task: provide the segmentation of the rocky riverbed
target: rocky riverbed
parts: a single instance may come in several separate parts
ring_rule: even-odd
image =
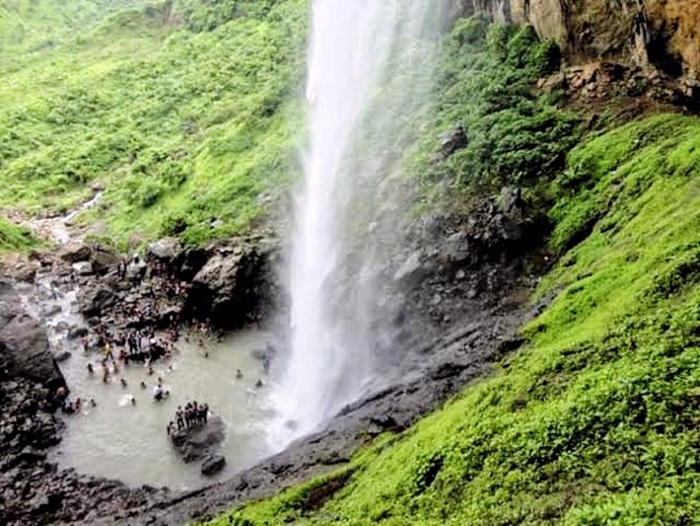
[[[61,440],[64,424],[54,395],[65,382],[55,361],[63,351],[50,348],[44,325],[29,314],[13,283],[23,283],[35,292],[32,301],[41,305],[41,294],[80,289],[76,302],[88,323],[63,327],[69,339],[92,338],[101,332],[177,328],[207,320],[217,332],[271,320],[271,305],[279,291],[274,272],[279,247],[269,239],[240,240],[203,249],[187,249],[171,238],[152,245],[142,259],[132,261],[124,277],[117,270],[123,256],[101,246],[68,244],[59,252],[38,251],[23,259],[5,261],[0,294],[2,325],[0,332],[1,395],[3,415],[0,436],[2,472],[0,479],[0,522],[8,524],[47,523],[86,524],[181,524],[192,519],[208,517],[242,500],[268,495],[289,484],[332,469],[348,461],[357,447],[386,431],[400,432],[459,391],[466,383],[488,372],[491,363],[519,344],[517,331],[524,319],[538,311],[523,304],[535,276],[524,273],[525,260],[530,268],[545,267],[547,256],[533,251],[545,231],[543,223],[522,205],[517,190],[506,188],[499,199],[486,203],[469,218],[438,218],[409,232],[407,243],[385,266],[387,289],[380,292],[391,307],[386,322],[394,328],[394,344],[384,358],[384,378],[372,393],[342,409],[319,433],[298,439],[283,451],[223,482],[192,491],[175,491],[150,487],[131,488],[118,481],[92,477],[56,466],[49,454]],[[177,291],[165,283],[180,283]],[[39,309],[35,316],[47,316]]]

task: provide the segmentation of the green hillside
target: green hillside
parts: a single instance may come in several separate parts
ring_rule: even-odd
[[[559,247],[596,221],[587,239],[570,250],[539,287],[538,296],[556,294],[553,304],[523,331],[529,343],[501,363],[495,376],[467,388],[462,395],[403,435],[383,439],[342,471],[285,492],[271,500],[254,503],[211,523],[216,525],[329,524],[364,525],[476,525],[547,524],[692,525],[700,520],[700,235],[700,118],[661,116],[635,122],[583,143],[568,156],[568,168],[553,185],[559,201],[551,214],[556,226],[553,243]],[[331,479],[348,480],[319,510],[314,496]]]
[[[92,214],[107,221],[104,235],[123,245],[130,240],[136,243],[161,235],[180,234],[188,243],[228,236],[246,227],[264,210],[259,195],[275,189],[294,169],[294,146],[291,131],[300,117],[296,89],[301,83],[306,14],[304,1],[290,0],[283,2],[221,2],[231,8],[201,23],[201,2],[168,3],[119,11],[54,49],[37,54],[26,52],[16,60],[23,66],[4,71],[0,94],[4,110],[0,116],[0,207],[20,208],[33,213],[68,209],[89,196],[98,185],[106,190],[103,202]]]
[[[497,193],[504,184],[518,186],[529,204],[548,215],[553,229],[548,242],[559,263],[543,278],[531,301],[554,298],[548,308],[522,330],[526,343],[495,366],[491,376],[466,387],[459,396],[403,434],[382,436],[339,471],[226,513],[209,524],[247,526],[287,524],[388,525],[688,525],[700,521],[700,117],[656,114],[620,125],[601,112],[597,130],[584,129],[582,117],[563,109],[561,93],[541,94],[532,88],[539,77],[559,70],[561,57],[553,43],[539,41],[533,29],[494,25],[479,17],[458,21],[442,43],[434,104],[426,108],[418,101],[394,100],[394,112],[419,107],[419,114],[406,116],[394,147],[404,153],[405,179],[417,189],[416,209],[464,210],[474,200]],[[138,247],[157,236],[176,235],[193,245],[255,229],[299,171],[295,147],[304,116],[301,93],[308,4],[303,0],[225,0],[109,1],[9,0],[0,7],[0,76],[0,209],[17,209],[29,214],[68,210],[102,189],[102,202],[80,218],[84,223],[103,225],[97,234],[122,247]],[[0,218],[0,250],[21,250],[34,242],[27,232]],[[461,125],[469,141],[452,154],[440,157],[442,135]],[[376,105],[392,104],[393,90],[376,94]]]

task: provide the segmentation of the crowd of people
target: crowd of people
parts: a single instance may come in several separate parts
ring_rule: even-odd
[[[80,342],[85,356],[96,356],[86,364],[87,374],[101,379],[103,384],[118,383],[125,391],[123,405],[136,405],[136,395],[127,392],[129,383],[122,373],[127,367],[141,367],[149,378],[155,375],[154,362],[172,357],[176,350],[175,345],[182,337],[186,343],[198,344],[203,356],[208,358],[208,347],[204,342],[213,340],[221,341],[224,333],[215,331],[209,319],[194,322],[187,331],[180,332],[183,322],[173,300],[184,299],[190,285],[177,279],[160,263],[149,264],[135,257],[132,262],[120,261],[116,266],[116,278],[122,280],[138,281],[139,293],[133,295],[134,299],[119,303],[106,313],[94,331],[81,337]],[[192,401],[177,408],[175,419],[167,425],[168,435],[177,430],[197,428],[206,424],[209,417],[209,406]],[[97,406],[95,399],[68,398],[69,390],[61,387],[56,398],[65,414],[78,414],[88,407],[93,408]],[[143,393],[149,393],[155,402],[165,400],[171,394],[161,375],[167,373],[164,368],[158,371],[157,382],[136,379]],[[266,374],[269,369],[269,357],[265,357],[263,365]],[[235,378],[242,378],[243,372],[238,370]],[[173,365],[167,365],[167,372],[173,372]],[[257,380],[256,387],[263,387],[262,380]]]

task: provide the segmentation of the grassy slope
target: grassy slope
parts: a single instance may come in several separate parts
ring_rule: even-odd
[[[312,497],[328,478],[283,493],[276,498],[249,505],[212,524],[260,525],[289,523],[308,524],[482,524],[486,526],[513,524],[692,524],[700,520],[700,262],[700,119],[677,116],[661,116],[630,124],[583,143],[568,156],[569,169],[557,181],[554,189],[558,204],[551,213],[556,225],[553,244],[560,246],[591,227],[590,218],[598,218],[589,236],[567,252],[541,285],[538,295],[557,294],[551,306],[524,330],[529,343],[502,363],[496,375],[466,389],[462,395],[400,437],[386,441],[355,460],[348,484],[319,510],[309,510]]]
[[[33,237],[28,230],[18,226],[0,217],[0,253],[11,251],[16,251],[25,249],[35,245],[37,241]]]
[[[292,87],[299,84],[301,49],[305,32],[306,14],[303,0],[287,0],[275,3],[234,1],[220,2],[218,16],[207,20],[205,29],[199,28],[199,2],[190,0],[174,11],[160,7],[122,10],[54,49],[21,55],[21,67],[4,69],[0,95],[4,110],[0,116],[0,206],[19,207],[36,213],[44,209],[67,209],[90,194],[89,183],[97,182],[106,189],[103,205],[87,219],[106,219],[108,231],[119,242],[140,241],[175,232],[192,243],[231,235],[248,226],[263,211],[258,197],[286,180],[293,162],[292,123],[299,120]]]

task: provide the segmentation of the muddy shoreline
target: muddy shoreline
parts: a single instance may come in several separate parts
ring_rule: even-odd
[[[299,439],[282,452],[227,480],[195,491],[179,492],[146,486],[131,489],[119,481],[80,475],[72,469],[59,469],[46,455],[61,439],[63,418],[51,403],[51,394],[62,380],[59,373],[31,378],[31,365],[24,370],[4,371],[0,383],[2,406],[0,477],[0,523],[11,525],[32,523],[85,524],[173,525],[210,517],[244,500],[270,495],[287,486],[347,463],[355,450],[385,431],[400,432],[459,392],[466,384],[488,373],[493,362],[520,345],[517,329],[540,309],[527,306],[526,300],[539,272],[524,273],[523,268],[543,270],[548,265],[546,255],[537,250],[546,229],[518,200],[500,200],[500,204],[487,203],[470,218],[444,218],[410,238],[387,266],[387,295],[395,310],[388,315],[396,330],[394,348],[383,357],[384,382],[375,392],[341,410],[321,432]],[[87,327],[66,327],[68,335],[94,334],[100,326],[133,327],[133,320],[115,315],[127,304],[149,312],[138,323],[155,327],[207,319],[223,331],[272,319],[271,305],[282,302],[274,271],[280,248],[270,237],[234,241],[204,249],[186,249],[174,240],[162,240],[152,247],[128,279],[119,279],[116,267],[121,256],[102,246],[67,245],[57,252],[38,252],[4,266],[3,277],[28,283],[51,282],[62,292],[80,286],[78,304],[87,321]],[[152,269],[157,267],[171,278],[187,282],[185,294],[166,295]],[[16,310],[10,284],[0,302]],[[47,342],[40,344],[42,360],[55,363]],[[38,322],[33,329],[43,343],[42,328]]]

